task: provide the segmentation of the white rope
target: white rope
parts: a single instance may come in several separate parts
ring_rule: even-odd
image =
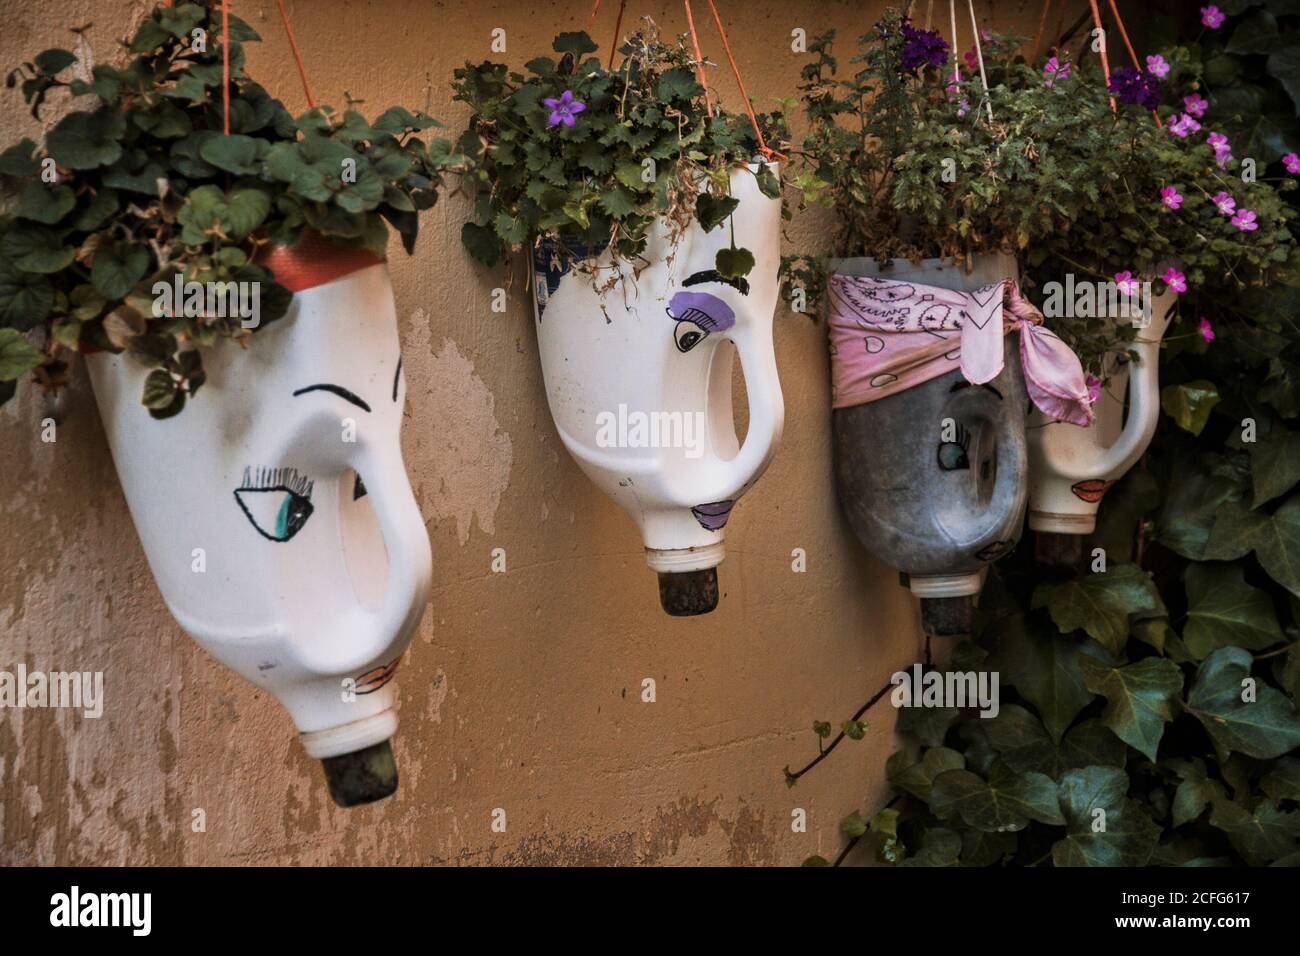
[[[989,121],[993,123],[993,116],[990,97],[982,51],[978,26],[972,0],[968,0],[968,7],[971,19],[980,76],[984,93],[985,104]]]
[[[952,46],[954,65],[954,82],[960,82],[961,79],[958,53],[959,41],[957,33],[955,9],[955,0],[950,0],[950,22],[952,34]]]

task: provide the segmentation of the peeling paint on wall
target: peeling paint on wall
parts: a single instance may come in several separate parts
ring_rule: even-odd
[[[411,333],[403,349],[421,357],[407,365],[408,422],[403,438],[409,459],[427,466],[414,476],[418,499],[427,521],[455,520],[458,542],[465,546],[475,523],[483,533],[495,533],[495,517],[510,480],[513,452],[510,436],[502,431],[495,414],[495,396],[476,373],[474,365],[451,338],[443,338],[440,350],[431,349],[432,334],[429,314],[420,308],[411,316]]]

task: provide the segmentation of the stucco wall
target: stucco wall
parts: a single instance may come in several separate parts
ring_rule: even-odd
[[[585,478],[561,446],[547,408],[521,269],[515,269],[508,314],[493,314],[489,296],[509,275],[475,266],[458,244],[464,197],[451,196],[424,217],[417,253],[408,259],[393,242],[390,259],[410,388],[403,448],[436,557],[433,599],[399,674],[402,725],[394,744],[403,780],[397,796],[364,809],[337,810],[278,703],[209,659],[172,621],[152,580],[125,504],[83,370],[78,367],[56,443],[40,442],[41,398],[29,387],[0,412],[0,669],[104,671],[107,701],[101,720],[64,710],[0,710],[0,863],[791,863],[839,849],[838,821],[850,809],[884,802],[883,762],[894,746],[892,708],[876,707],[867,739],[844,747],[791,791],[780,772],[813,756],[812,720],[845,718],[922,647],[915,605],[892,572],[861,550],[837,511],[830,466],[827,362],[823,327],[783,311],[777,315],[776,345],[786,404],[785,437],[777,459],[729,522],[721,607],[702,619],[674,619],[662,614],[635,525]],[[447,89],[455,65],[488,57],[492,28],[507,30],[507,59],[516,65],[545,50],[556,31],[583,27],[587,5],[487,0],[294,0],[288,5],[318,99],[339,105],[348,91],[372,114],[392,103],[424,108],[456,127],[465,117]],[[884,10],[882,3],[719,1],[751,93],[761,105],[792,94],[804,59],[790,50],[792,28],[857,37]],[[0,62],[6,69],[49,46],[75,44],[67,28],[91,23],[87,47],[103,62],[147,5],[116,0],[6,0],[0,4]],[[271,1],[236,0],[234,6],[267,40],[251,47],[251,71],[296,113],[306,105]],[[1033,35],[1040,4],[1030,1],[976,5],[982,16]],[[40,132],[13,91],[0,91],[0,143]],[[666,31],[685,29],[679,3],[632,2],[628,14],[651,14]],[[789,228],[785,248],[816,248],[823,223],[803,214]],[[609,0],[595,34],[605,47],[617,4]],[[491,550],[505,548],[509,573],[490,574]],[[807,833],[791,832],[792,809],[808,811]],[[721,55],[711,23],[700,25],[706,50]],[[644,677],[657,680],[657,702],[640,702]],[[794,548],[807,551],[807,573],[790,570]],[[490,829],[494,807],[507,810],[506,833]],[[717,79],[727,104],[738,100],[725,73]],[[191,831],[195,808],[206,813],[206,832]]]

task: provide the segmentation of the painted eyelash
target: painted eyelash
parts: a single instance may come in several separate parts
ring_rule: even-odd
[[[283,488],[305,499],[310,500],[315,481],[301,475],[295,468],[289,467],[271,468],[246,466],[240,491],[262,491]]]
[[[960,445],[965,451],[969,451],[971,440],[971,435],[964,425],[956,422],[956,443]]]

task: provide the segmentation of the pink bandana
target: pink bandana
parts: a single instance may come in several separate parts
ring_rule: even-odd
[[[1006,280],[966,293],[913,282],[835,274],[828,279],[831,303],[829,324],[832,355],[833,408],[845,408],[881,399],[959,368],[971,384],[983,384],[995,378],[1004,367],[1004,336],[1019,329],[1022,368],[1030,399],[1051,419],[1088,427],[1094,418],[1081,361],[1063,341],[1042,325],[1043,315],[1022,297],[1014,280]]]

